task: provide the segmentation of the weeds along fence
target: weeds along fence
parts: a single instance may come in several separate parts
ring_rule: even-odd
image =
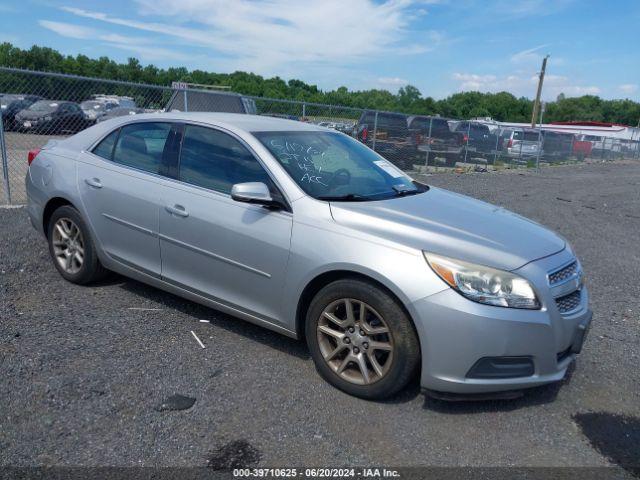
[[[2,111],[0,130],[0,153],[2,164],[2,181],[0,187],[0,203],[23,205],[26,201],[24,181],[28,169],[27,156],[30,150],[40,148],[51,139],[65,138],[95,124],[118,116],[167,111],[216,111],[264,115],[313,123],[336,130],[356,138],[402,169],[421,172],[482,171],[506,168],[530,168],[560,163],[640,157],[640,130],[636,130],[629,139],[611,138],[599,135],[579,136],[545,132],[538,129],[506,128],[494,123],[430,117],[289,100],[247,96],[228,92],[189,88],[186,84],[175,84],[171,87],[0,67],[0,100]]]

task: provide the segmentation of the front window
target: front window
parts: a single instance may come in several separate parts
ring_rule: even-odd
[[[315,131],[287,131],[285,132],[254,132],[253,134],[272,154],[281,164],[296,183],[310,196],[323,200],[343,200],[348,201],[377,200],[425,191],[425,188],[413,182],[411,178],[389,162],[356,140],[339,133]]]

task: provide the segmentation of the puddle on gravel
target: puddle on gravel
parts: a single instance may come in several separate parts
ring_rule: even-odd
[[[224,445],[212,451],[208,461],[208,467],[214,470],[219,470],[226,471],[238,468],[247,468],[255,466],[260,461],[261,457],[260,451],[245,440],[235,440]]]
[[[572,417],[594,448],[611,462],[620,466],[638,478],[640,478],[640,418],[603,412],[577,413]]]

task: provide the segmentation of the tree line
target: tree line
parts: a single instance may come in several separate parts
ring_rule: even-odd
[[[129,58],[126,63],[119,63],[107,57],[93,59],[83,55],[66,55],[47,47],[33,46],[29,49],[21,49],[9,43],[1,43],[0,48],[0,66],[61,73],[166,86],[176,81],[210,85],[223,85],[238,93],[262,97],[295,100],[351,107],[382,110],[427,115],[438,114],[446,117],[463,119],[487,116],[499,121],[528,122],[531,118],[533,101],[525,97],[517,97],[507,92],[492,93],[470,92],[457,93],[440,100],[422,94],[416,87],[409,85],[402,87],[395,94],[384,89],[350,90],[345,87],[324,91],[313,85],[294,79],[286,81],[278,76],[270,78],[247,72],[219,73],[188,69],[184,67],[159,68],[153,65],[143,66],[136,58]],[[546,103],[544,122],[559,121],[595,121],[637,125],[640,120],[640,103],[628,99],[608,100],[592,95],[568,98],[561,94],[555,101]]]

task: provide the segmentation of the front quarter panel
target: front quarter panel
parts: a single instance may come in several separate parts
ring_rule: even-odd
[[[317,277],[325,273],[337,271],[346,271],[370,277],[387,288],[395,295],[414,319],[413,302],[448,288],[433,272],[426,262],[421,251],[398,244],[342,226],[333,221],[328,203],[315,200],[309,197],[304,197],[294,203],[294,221],[292,235],[290,265],[286,280],[283,301],[284,317],[290,329],[295,329],[298,302],[306,286]]]

